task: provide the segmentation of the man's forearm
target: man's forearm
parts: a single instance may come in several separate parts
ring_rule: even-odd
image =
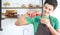
[[[57,31],[51,26],[52,27],[48,27],[52,34],[53,35],[60,35],[60,33]]]
[[[26,21],[27,14],[23,14],[25,15],[19,17],[15,24],[15,25],[19,26],[22,25],[26,25],[27,22]]]

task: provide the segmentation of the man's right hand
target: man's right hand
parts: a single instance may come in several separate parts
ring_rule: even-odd
[[[39,12],[35,11],[29,11],[31,12],[27,12],[28,16],[31,18],[36,17],[34,16],[39,16],[41,14]]]

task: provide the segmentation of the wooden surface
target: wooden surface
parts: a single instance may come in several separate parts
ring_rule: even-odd
[[[27,7],[26,8],[18,7],[2,7],[2,9],[41,9],[43,7],[35,7],[31,8]]]

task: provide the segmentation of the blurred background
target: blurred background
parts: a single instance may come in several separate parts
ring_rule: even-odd
[[[0,35],[34,35],[34,29],[32,24],[21,26],[15,26],[15,23],[17,19],[25,13],[29,11],[35,10],[41,12],[42,12],[42,0],[2,0],[2,6],[1,19],[2,17],[1,22],[1,26],[3,30],[4,31],[0,31]]]
[[[3,30],[4,31],[0,31],[0,35],[34,35],[34,29],[32,24],[21,26],[15,26],[15,23],[19,16],[20,17],[21,16],[28,11],[35,10],[41,13],[42,11],[42,0],[2,0],[1,3],[2,1],[2,5],[1,18],[2,18],[1,21],[1,26]],[[58,6],[57,7],[51,15],[57,18],[59,21],[60,23],[60,15],[59,17],[60,13],[59,10],[60,12],[60,1],[58,0],[57,0],[58,2]],[[43,4],[44,2],[46,0],[43,0]]]

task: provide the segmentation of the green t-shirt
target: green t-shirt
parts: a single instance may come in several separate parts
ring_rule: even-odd
[[[40,16],[36,16],[32,18],[28,17],[26,19],[28,24],[33,24],[34,28],[34,34],[36,34],[38,27],[38,26],[40,22],[41,21],[39,21],[41,17]],[[52,23],[52,27],[56,30],[56,29],[60,29],[60,25],[57,19],[51,16],[50,15]],[[47,19],[49,19],[48,17]]]

